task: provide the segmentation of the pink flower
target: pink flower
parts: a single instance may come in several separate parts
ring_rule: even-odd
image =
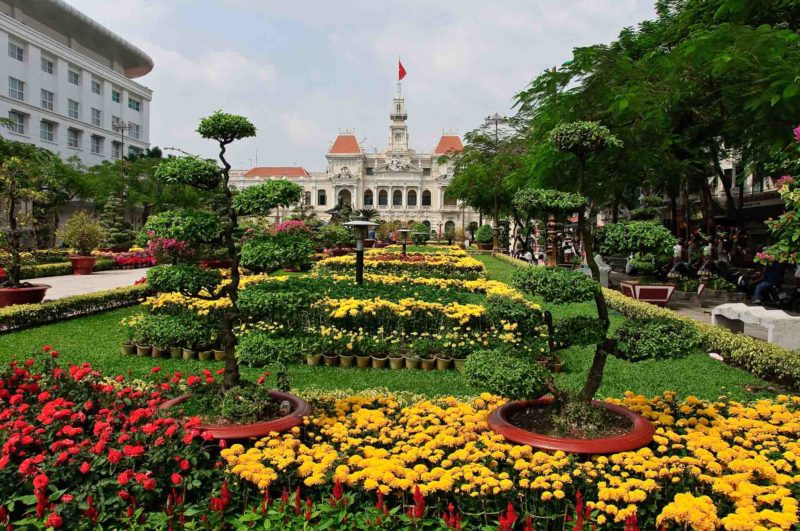
[[[793,129],[793,131],[795,138],[796,141],[800,142],[800,125]]]

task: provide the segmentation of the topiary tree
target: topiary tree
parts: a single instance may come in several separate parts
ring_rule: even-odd
[[[39,149],[32,145],[0,138],[0,203],[2,209],[3,236],[0,240],[0,244],[11,255],[11,264],[7,271],[8,275],[4,283],[6,287],[15,288],[21,285],[20,278],[21,266],[20,253],[22,249],[22,242],[24,231],[32,225],[33,219],[31,212],[21,206],[26,202],[35,202],[44,200],[45,194],[41,191],[47,187],[48,177],[44,170],[53,155],[45,150]]]
[[[412,241],[417,245],[422,245],[426,243],[430,238],[430,230],[428,226],[422,223],[418,223],[413,225],[411,234],[412,236]]]
[[[121,199],[116,194],[109,196],[104,206],[100,218],[100,222],[106,232],[105,245],[115,251],[127,250],[132,244],[134,240],[134,232],[125,217],[125,208]]]
[[[493,231],[491,225],[482,225],[477,231],[475,235],[475,239],[477,242],[485,244],[493,242]]]
[[[201,121],[197,131],[203,138],[218,142],[220,166],[214,161],[191,156],[175,157],[162,161],[156,173],[157,177],[168,183],[183,184],[203,190],[219,192],[222,199],[219,211],[222,244],[230,261],[229,282],[220,284],[206,294],[201,294],[199,288],[202,282],[195,282],[202,270],[194,264],[187,264],[180,270],[175,267],[176,276],[193,280],[184,285],[177,279],[179,291],[189,296],[210,300],[227,298],[231,305],[223,312],[220,329],[220,339],[226,351],[223,385],[228,389],[239,385],[240,377],[235,352],[237,338],[233,328],[239,320],[238,295],[241,254],[237,233],[239,226],[239,215],[266,215],[277,207],[286,207],[299,201],[302,195],[302,187],[285,180],[269,181],[263,184],[247,188],[236,194],[229,184],[231,166],[225,156],[229,145],[237,140],[255,136],[256,128],[248,119],[241,116],[218,111]],[[168,269],[161,273],[160,282],[167,283],[163,276],[170,276]],[[194,270],[196,274],[187,274],[187,268]]]
[[[626,256],[632,254],[639,260],[652,260],[654,266],[667,261],[673,256],[673,247],[678,239],[658,221],[630,221],[610,224],[598,230],[597,239],[599,243],[601,253]]]

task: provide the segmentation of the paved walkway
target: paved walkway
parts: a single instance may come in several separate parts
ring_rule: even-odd
[[[45,300],[53,300],[71,296],[112,289],[120,287],[133,285],[138,280],[146,275],[147,268],[127,270],[112,270],[96,272],[91,275],[69,275],[32,279],[31,283],[44,284],[52,286],[47,292]]]

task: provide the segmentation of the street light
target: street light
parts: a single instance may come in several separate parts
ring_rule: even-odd
[[[130,126],[124,122],[120,120],[112,124],[112,129],[119,132],[120,136],[120,179],[121,183],[120,196],[120,200],[124,200],[125,183],[124,172],[124,133]]]
[[[354,220],[343,224],[347,226],[352,227],[356,241],[356,281],[358,286],[363,286],[364,255],[364,240],[366,239],[369,229],[378,225],[377,223],[367,221],[364,217],[360,217]]]
[[[498,218],[499,214],[498,201],[498,196],[500,185],[500,181],[502,177],[498,174],[494,192],[494,219],[493,242],[492,255],[496,255],[499,251],[499,246],[498,239],[499,229]],[[486,118],[487,124],[494,124],[495,134],[495,152],[499,152],[499,124],[505,119],[496,112],[495,114]]]
[[[406,255],[407,238],[409,233],[410,233],[410,229],[404,228],[396,230],[400,234],[402,241],[402,256],[405,257]]]

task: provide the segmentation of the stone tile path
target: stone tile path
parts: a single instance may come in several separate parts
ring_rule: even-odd
[[[127,270],[113,270],[96,272],[91,275],[68,275],[33,279],[29,281],[38,284],[46,284],[52,286],[47,292],[45,300],[53,300],[71,296],[112,289],[120,287],[133,285],[138,280],[146,275],[147,268]]]

